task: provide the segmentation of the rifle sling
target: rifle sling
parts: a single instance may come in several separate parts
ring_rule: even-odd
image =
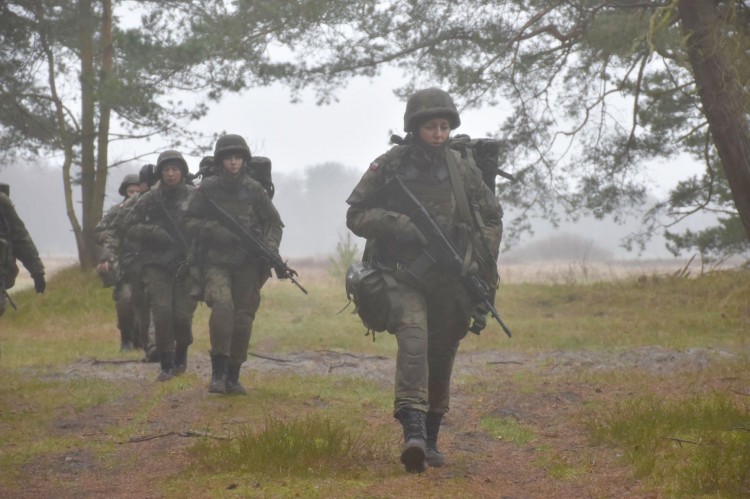
[[[460,176],[458,169],[457,153],[447,148],[446,153],[447,166],[456,201],[460,219],[465,223],[468,228],[472,227],[472,218],[470,212],[463,181]],[[465,255],[464,255],[462,268],[459,274],[465,275],[471,262],[473,250],[473,237],[467,237],[467,246]]]

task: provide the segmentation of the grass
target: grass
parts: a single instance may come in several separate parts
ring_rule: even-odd
[[[518,446],[522,446],[534,440],[535,436],[533,430],[521,424],[512,417],[499,417],[488,415],[481,417],[480,426],[494,438],[510,442]]]
[[[717,392],[710,395],[690,398],[674,397],[667,399],[645,396],[618,404],[614,411],[601,414],[590,422],[593,442],[615,445],[624,450],[624,458],[634,467],[636,475],[659,485],[667,492],[674,495],[699,494],[726,497],[746,497],[750,491],[750,412],[746,401],[730,394]]]
[[[405,476],[398,462],[399,430],[391,417],[393,388],[375,380],[332,374],[318,375],[243,371],[243,383],[253,388],[250,397],[210,397],[205,394],[205,379],[193,371],[165,385],[139,379],[133,383],[78,375],[70,366],[90,358],[138,359],[138,353],[120,353],[111,290],[101,288],[96,275],[69,268],[51,279],[44,296],[26,290],[13,294],[19,311],[8,310],[0,322],[0,491],[19,492],[25,480],[47,462],[77,448],[99,459],[102,473],[119,476],[122,466],[131,471],[143,465],[139,452],[155,452],[158,460],[184,456],[183,472],[161,478],[154,495],[185,496],[185,482],[195,496],[304,497],[358,496],[387,497],[415,489],[409,480],[419,480],[422,497],[468,497],[485,489],[473,482],[473,459],[462,453],[445,475],[427,474],[427,479]],[[698,493],[713,497],[740,497],[747,493],[750,450],[747,396],[705,387],[727,386],[725,380],[749,380],[747,329],[750,324],[750,271],[710,273],[694,279],[652,276],[642,279],[581,283],[572,279],[546,284],[512,284],[501,287],[496,306],[515,333],[509,340],[493,322],[480,336],[468,335],[460,351],[502,350],[530,355],[561,350],[617,352],[656,345],[669,349],[703,348],[715,352],[704,370],[695,373],[665,372],[653,373],[622,369],[592,370],[551,378],[520,366],[504,366],[500,380],[467,373],[454,379],[457,393],[473,402],[470,408],[459,398],[451,432],[459,432],[464,425],[478,430],[509,452],[528,457],[528,462],[558,484],[586,482],[598,471],[593,459],[620,452],[633,477],[659,496],[683,496]],[[386,332],[372,342],[351,309],[338,313],[347,302],[341,279],[326,275],[309,278],[300,278],[311,294],[304,295],[288,282],[269,281],[254,327],[250,351],[281,356],[292,352],[325,350],[367,356],[395,357],[396,343]],[[509,393],[521,400],[543,400],[567,384],[590,387],[590,392],[558,424],[588,432],[594,447],[566,449],[539,422],[524,416],[523,403],[515,402],[520,419],[498,411]],[[125,444],[130,438],[172,430],[196,429],[231,440],[166,438],[147,444]],[[208,307],[199,306],[194,319],[195,353],[208,351]],[[64,429],[80,420],[99,423],[95,439]],[[73,487],[58,473],[61,487]],[[737,354],[723,358],[720,349]],[[115,374],[119,367],[102,368]],[[456,443],[465,436],[454,433]]]
[[[205,440],[194,446],[191,451],[198,464],[212,471],[243,471],[262,476],[307,475],[318,475],[330,470],[345,471],[355,466],[363,466],[368,461],[383,457],[386,453],[387,446],[370,435],[365,435],[362,428],[349,428],[341,422],[317,416],[308,416],[301,419],[286,421],[268,417],[264,427],[257,432],[250,428],[244,428],[227,440],[213,441]]]

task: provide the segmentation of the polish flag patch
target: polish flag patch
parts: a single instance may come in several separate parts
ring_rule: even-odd
[[[369,167],[369,169],[374,171],[375,169],[376,171],[379,166],[379,163],[377,162],[372,162]]]

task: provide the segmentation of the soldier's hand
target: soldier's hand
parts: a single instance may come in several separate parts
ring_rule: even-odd
[[[418,243],[422,245],[427,245],[428,243],[427,239],[417,227],[409,220],[406,221],[408,222],[402,225],[396,236],[397,243],[408,244]]]
[[[45,279],[44,274],[32,274],[32,278],[34,283],[35,291],[40,294],[43,294],[46,288],[46,283]]]
[[[384,224],[386,229],[396,240],[399,244],[409,244],[418,243],[423,245],[427,245],[427,239],[410,219],[407,215],[393,212],[389,212],[384,219]]]
[[[161,227],[157,225],[152,225],[149,233],[148,238],[153,244],[159,247],[168,247],[173,243],[172,239],[166,230]]]
[[[208,221],[204,227],[204,233],[207,238],[219,245],[235,244],[240,240],[232,232],[216,221]]]
[[[105,260],[98,264],[96,269],[100,272],[104,272],[104,273],[108,272],[110,268],[110,264],[109,261]]]

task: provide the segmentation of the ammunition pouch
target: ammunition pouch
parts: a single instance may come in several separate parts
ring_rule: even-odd
[[[393,327],[402,314],[402,307],[397,282],[392,272],[367,262],[358,262],[351,265],[347,271],[346,278],[346,287],[347,297],[355,303],[355,311],[368,329],[377,332],[386,331]]]

